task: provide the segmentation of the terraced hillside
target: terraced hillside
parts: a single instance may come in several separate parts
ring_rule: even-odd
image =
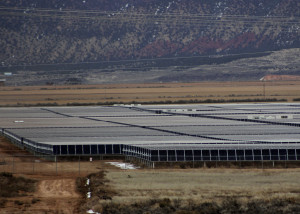
[[[101,74],[106,73],[128,71],[132,72],[143,71],[154,73],[159,70],[150,81],[175,81],[164,77],[166,71],[179,72],[202,65],[223,64],[241,58],[258,57],[267,55],[274,51],[300,47],[300,2],[296,0],[238,0],[204,0],[200,2],[196,0],[176,0],[172,1],[150,0],[100,0],[96,1],[88,0],[39,0],[18,1],[14,0],[0,1],[0,42],[1,46],[0,55],[0,72],[13,72],[22,77],[26,71],[35,71],[31,75],[40,75],[40,82],[28,81],[22,84],[44,83],[48,78],[48,82],[61,83],[89,83],[89,74],[95,74],[101,83]],[[64,74],[63,78],[49,77],[50,70],[54,76]],[[104,81],[121,81],[117,74],[115,79],[110,78]],[[199,80],[211,80],[206,75]],[[187,81],[195,80],[187,77]],[[264,71],[263,76],[268,72]]]

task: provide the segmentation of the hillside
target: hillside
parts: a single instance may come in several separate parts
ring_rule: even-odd
[[[263,77],[259,80],[264,81],[298,81],[300,80],[300,76],[288,75],[268,75]]]
[[[171,71],[178,73],[205,65],[229,63],[237,59],[265,56],[281,49],[300,48],[300,2],[296,0],[276,0],[272,1],[264,0],[204,0],[200,2],[196,0],[176,0],[172,1],[150,0],[100,0],[96,1],[88,0],[30,0],[26,1],[6,0],[0,2],[0,42],[1,46],[0,55],[0,72],[12,72],[22,80],[22,76],[33,75],[40,81],[17,82],[20,84],[45,84],[46,81],[57,84],[68,83],[89,83],[89,76],[95,76],[99,79],[107,78],[106,73],[138,72],[143,77],[140,72],[150,72],[154,75],[151,81],[174,81],[165,76]],[[122,80],[118,75],[114,75],[114,81]],[[212,75],[200,79],[208,80],[213,79]],[[240,75],[229,78],[240,79]],[[184,78],[191,82],[195,79]],[[257,79],[248,73],[251,79]],[[10,77],[8,83],[13,82]],[[136,81],[143,81],[142,77]]]

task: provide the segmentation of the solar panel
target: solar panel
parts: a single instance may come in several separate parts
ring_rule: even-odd
[[[55,155],[97,155],[122,154],[152,161],[250,161],[273,160],[300,160],[300,134],[299,130],[300,122],[300,105],[286,103],[284,104],[243,104],[175,105],[123,106],[105,107],[101,106],[81,107],[56,107],[34,108],[0,108],[0,122],[1,132],[15,143],[40,153]]]

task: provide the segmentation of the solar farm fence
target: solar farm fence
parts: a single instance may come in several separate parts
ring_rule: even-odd
[[[0,172],[8,172],[16,174],[28,174],[51,175],[86,175],[98,171],[103,168],[105,168],[104,164],[107,164],[112,161],[116,161],[115,157],[107,156],[42,156],[15,156],[11,157],[0,157]],[[200,168],[208,166],[212,167],[225,166],[234,166],[238,167],[242,166],[254,168],[290,168],[299,167],[299,162],[295,160],[291,161],[286,158],[285,161],[272,161],[268,160],[252,161],[244,161],[240,160],[234,161],[224,161],[215,159],[201,160],[195,160],[193,161],[191,157],[187,158],[186,161],[168,161],[167,159],[163,159],[160,161],[149,161],[130,156],[118,156],[118,161],[127,163],[132,162],[137,164],[142,167],[149,168],[156,168],[162,166],[165,168],[172,168],[177,165],[185,165],[191,168]]]
[[[44,156],[40,155],[38,156],[32,155],[20,156],[16,155],[7,157],[0,156],[0,172],[8,172],[17,174],[21,174],[60,175],[85,175],[97,171],[102,168],[103,164],[117,158],[121,161],[125,160],[123,157],[119,157],[87,156],[56,156],[48,155]]]

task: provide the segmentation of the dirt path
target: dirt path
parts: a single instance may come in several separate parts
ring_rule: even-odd
[[[43,180],[40,182],[37,194],[39,197],[48,198],[54,197],[55,198],[64,198],[68,197],[73,198],[78,198],[79,196],[75,191],[75,180],[73,179],[58,179],[54,180]]]
[[[78,213],[77,208],[78,203],[80,198],[79,194],[76,191],[75,179],[61,179],[43,180],[39,182],[38,189],[35,194],[35,198],[41,200],[33,206],[35,212],[39,212],[56,213],[66,213],[64,214],[73,213]]]

